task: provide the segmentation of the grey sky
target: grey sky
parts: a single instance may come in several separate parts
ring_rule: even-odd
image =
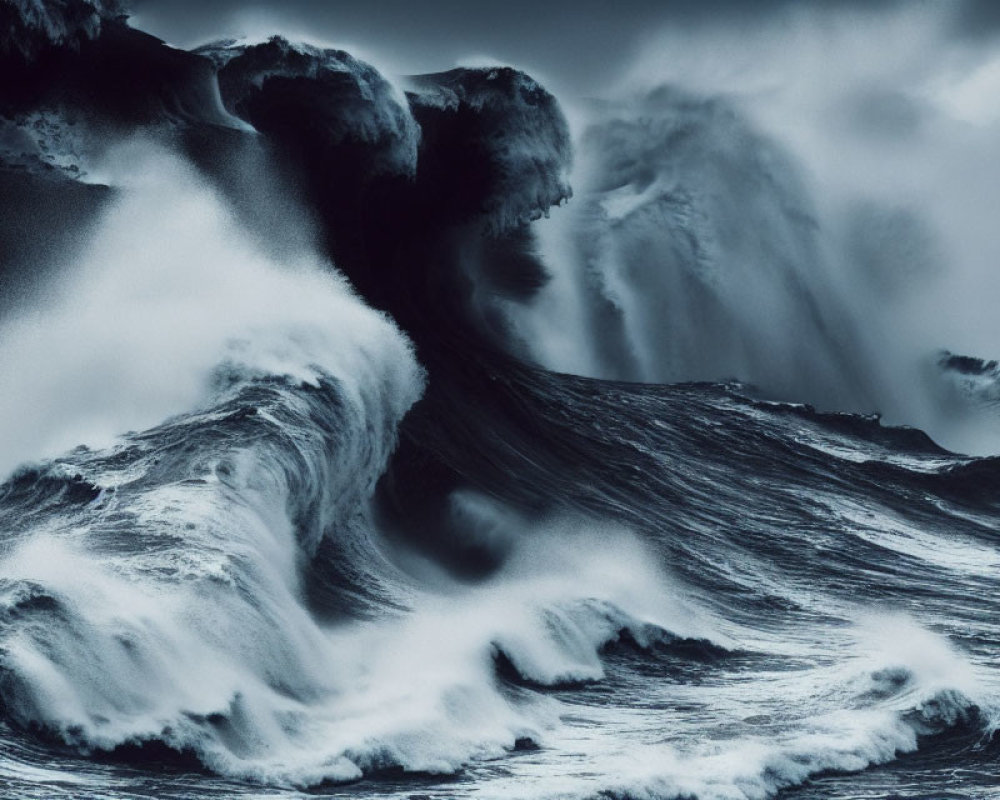
[[[794,8],[842,6],[857,9],[874,9],[892,5],[895,0],[612,0],[473,0],[189,0],[133,0],[136,25],[180,46],[191,46],[219,36],[262,32],[275,22],[345,47],[354,47],[362,57],[375,55],[377,64],[397,71],[422,72],[451,68],[458,60],[485,56],[521,66],[582,95],[615,77],[644,38],[668,26],[708,25],[724,22],[750,25]],[[956,35],[994,34],[1000,27],[1000,4],[992,0],[966,0],[953,3]]]

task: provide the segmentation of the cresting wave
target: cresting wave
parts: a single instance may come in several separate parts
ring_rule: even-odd
[[[22,724],[39,724],[85,749],[104,749],[154,738],[197,752],[222,771],[235,772],[241,748],[264,738],[298,699],[330,690],[322,655],[330,646],[302,604],[302,568],[329,535],[343,547],[365,535],[366,503],[396,441],[397,422],[421,392],[422,374],[405,339],[385,317],[364,307],[342,281],[309,263],[277,265],[250,248],[219,200],[176,158],[143,146],[116,155],[143,177],[140,186],[125,187],[94,232],[94,242],[60,296],[31,318],[9,324],[3,345],[7,359],[28,359],[37,371],[5,369],[5,380],[32,375],[4,391],[7,418],[36,418],[27,433],[7,429],[9,453],[89,441],[60,459],[18,469],[4,487],[4,701],[7,713]],[[138,424],[149,428],[110,444],[104,439]],[[43,430],[47,441],[25,440]]]
[[[464,588],[441,575],[418,580],[395,564],[392,545],[380,541],[369,508],[374,486],[396,441],[396,426],[421,391],[423,376],[404,337],[383,316],[364,307],[342,282],[310,263],[278,265],[246,244],[247,234],[188,166],[151,144],[135,144],[113,155],[142,181],[125,187],[98,223],[62,291],[29,318],[8,322],[4,352],[41,368],[6,394],[9,418],[38,415],[28,431],[6,430],[10,455],[86,441],[66,456],[15,470],[0,493],[7,552],[2,569],[2,691],[7,719],[88,753],[159,743],[195,756],[222,775],[284,786],[348,780],[391,766],[438,773],[539,737],[552,712],[505,699],[494,675],[498,653],[524,679],[540,685],[596,679],[603,674],[596,650],[628,628],[654,640],[671,616],[643,615],[660,582],[639,556],[618,553],[619,575],[600,568],[607,542],[567,572],[568,542],[538,532],[488,587]],[[471,497],[454,499],[470,525],[497,526],[488,505]],[[590,593],[580,597],[566,575],[596,570]],[[463,638],[454,635],[465,619],[476,622]],[[79,387],[88,387],[95,399],[80,403]],[[423,672],[408,662],[427,654]],[[691,625],[680,618],[669,627],[682,631]],[[114,435],[141,424],[143,432]]]
[[[749,90],[724,97],[702,75],[594,106],[576,141],[556,99],[532,77],[509,67],[462,68],[393,82],[347,52],[271,38],[177,50],[128,27],[116,5],[71,1],[5,6],[0,21],[24,46],[0,48],[0,64],[25,80],[1,95],[0,179],[11,188],[4,215],[36,210],[31,237],[0,230],[11,251],[0,276],[23,302],[0,317],[0,798],[87,796],[410,797],[746,799],[906,795],[908,784],[957,797],[995,755],[1000,709],[996,599],[1000,462],[948,453],[920,431],[761,396],[812,399],[845,409],[884,397],[879,360],[839,278],[799,146],[774,135],[769,107]],[[949,353],[936,342],[926,403],[991,408],[996,363]],[[657,383],[732,373],[760,383]],[[910,244],[923,228],[891,214]],[[866,254],[891,271],[900,252]],[[796,338],[766,325],[776,315]]]

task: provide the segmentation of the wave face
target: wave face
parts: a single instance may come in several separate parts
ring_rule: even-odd
[[[931,416],[944,408],[975,432],[996,410],[997,362],[946,350],[948,341],[889,373],[842,275],[829,220],[795,142],[778,136],[737,91],[724,98],[696,77],[594,104],[568,122],[554,94],[513,67],[462,68],[394,81],[347,52],[274,38],[177,50],[129,27],[115,8],[17,4],[19,24],[49,31],[43,51],[3,49],[32,80],[0,93],[0,206],[3,284],[17,300],[0,304],[0,798],[48,797],[699,798],[989,797],[994,790],[1000,703],[998,606],[1000,458],[950,453],[917,428],[886,426],[856,408],[888,402],[891,378]],[[839,231],[888,286],[903,252],[926,232],[916,217],[879,207]],[[56,24],[72,12],[83,27],[71,37]]]

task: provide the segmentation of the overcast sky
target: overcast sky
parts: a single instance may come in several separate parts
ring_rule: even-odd
[[[666,28],[723,24],[752,25],[788,13],[802,13],[802,9],[840,7],[865,11],[892,6],[891,0],[632,0],[339,0],[133,0],[133,24],[184,48],[226,35],[259,35],[276,29],[344,47],[388,70],[403,73],[447,69],[461,61],[484,57],[515,64],[576,92],[585,93],[612,80],[646,38]],[[1000,26],[1000,3],[995,0],[957,0],[949,5],[954,11],[954,36],[994,35]],[[923,0],[904,0],[911,6]]]

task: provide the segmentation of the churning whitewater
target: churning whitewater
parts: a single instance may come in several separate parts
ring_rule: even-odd
[[[825,7],[755,20],[748,31],[695,23],[649,38],[632,65],[587,98],[557,96],[528,72],[494,61],[404,76],[322,43],[283,35],[231,36],[181,50],[139,30],[116,1],[0,2],[0,159],[0,798],[295,798],[299,797],[698,800],[1000,797],[1000,526],[1000,353],[994,227],[999,114],[983,106],[1000,81],[994,40],[946,37],[960,6]]]

